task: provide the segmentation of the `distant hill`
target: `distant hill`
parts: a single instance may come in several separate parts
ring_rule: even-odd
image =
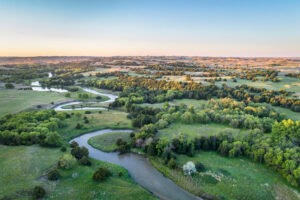
[[[50,63],[69,62],[78,61],[87,60],[95,58],[96,57],[80,56],[41,56],[39,57],[0,57],[0,65],[11,64],[24,64],[43,63]]]

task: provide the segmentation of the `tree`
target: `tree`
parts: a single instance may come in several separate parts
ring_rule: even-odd
[[[197,171],[200,172],[205,171],[205,168],[203,164],[198,161],[197,161],[195,165]]]
[[[108,177],[112,175],[112,174],[108,169],[104,167],[100,167],[93,175],[93,179],[96,181],[100,182],[105,180]]]
[[[6,89],[14,89],[14,85],[10,83],[6,83],[5,86]]]
[[[168,163],[168,167],[172,169],[175,169],[177,165],[177,164],[174,158],[171,158]]]
[[[74,165],[76,163],[76,159],[70,154],[65,154],[59,159],[58,164],[58,166],[63,169],[71,169]]]
[[[91,166],[92,163],[91,162],[88,158],[89,157],[84,156],[79,160],[80,164],[84,165]]]
[[[84,146],[82,147],[76,146],[78,147],[76,147],[71,150],[71,154],[77,159],[79,160],[83,157],[85,156],[88,157],[89,153],[88,149],[85,147]]]
[[[195,165],[192,161],[190,161],[186,163],[183,167],[184,176],[185,175],[191,175],[197,171]]]
[[[58,180],[60,176],[60,174],[57,169],[52,169],[48,172],[47,176],[49,181],[50,180]]]
[[[56,132],[49,132],[44,141],[44,145],[46,146],[55,147],[61,146],[62,142],[62,139],[60,135]]]
[[[34,199],[39,199],[44,197],[46,193],[45,189],[41,186],[35,186],[33,190],[33,195]]]

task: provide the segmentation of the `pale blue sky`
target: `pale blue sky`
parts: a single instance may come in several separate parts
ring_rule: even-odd
[[[101,56],[124,55],[166,55],[209,56],[300,56],[300,0],[251,0],[247,1],[219,0],[186,0],[182,1],[170,0],[138,0],[134,1],[116,0],[105,1],[55,0],[48,1],[38,0],[0,0],[0,56],[27,56],[50,55],[82,55]]]

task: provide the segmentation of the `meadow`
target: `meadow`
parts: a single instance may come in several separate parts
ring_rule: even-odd
[[[63,122],[68,125],[60,129],[59,130],[60,135],[61,134],[64,139],[69,140],[73,138],[82,134],[98,130],[111,128],[109,129],[131,129],[132,127],[131,122],[127,117],[127,113],[121,111],[113,110],[104,110],[100,111],[94,110],[89,114],[85,114],[85,111],[65,111],[68,113],[72,115],[72,117],[68,119],[67,119]],[[84,116],[86,116],[89,122],[90,123],[85,123],[83,117]],[[79,123],[83,126],[79,129],[76,129],[77,123]]]
[[[177,155],[177,160],[179,167],[182,167],[186,162],[191,161],[195,163],[198,161],[204,165],[205,171],[189,176],[185,176],[180,168],[175,170],[171,169],[164,165],[160,159],[152,158],[151,162],[156,168],[174,181],[179,185],[192,193],[200,195],[204,193],[221,197],[225,199],[256,200],[260,199],[269,200],[275,200],[279,199],[290,200],[296,200],[300,198],[300,189],[289,186],[285,179],[276,173],[276,172],[262,164],[254,162],[242,157],[234,158],[223,157],[214,152],[201,152],[203,151],[197,153],[194,157],[189,157],[185,155]]]
[[[47,193],[44,199],[129,199],[156,199],[149,193],[135,183],[131,178],[126,169],[116,165],[92,159],[92,166],[85,166],[77,164],[71,169],[67,170],[63,169],[58,169],[62,177],[57,181],[51,181],[47,180],[46,175],[49,170],[56,165],[59,158],[63,153],[57,148],[46,148],[35,145],[31,146],[19,146],[13,147],[0,145],[0,175],[1,173],[0,182],[1,190],[0,199],[5,198],[3,197],[14,199],[31,199],[31,191],[35,185],[41,185],[46,189]],[[96,170],[100,167],[105,167],[109,169],[113,175],[103,182],[100,183],[93,181],[92,177],[95,170]],[[122,176],[118,176],[121,171]]]
[[[130,140],[130,133],[124,132],[113,132],[105,134],[96,136],[88,140],[88,143],[95,148],[105,152],[112,152],[117,150],[116,140],[118,139],[122,139],[124,141],[129,142]]]
[[[246,130],[242,130],[225,125],[213,123],[205,124],[189,124],[177,123],[173,123],[168,127],[164,129],[158,130],[160,131],[156,134],[159,138],[163,138],[170,139],[177,136],[181,134],[183,134],[187,135],[190,139],[192,139],[198,136],[206,136],[215,135],[223,131],[232,133],[234,135],[239,135],[243,134],[247,131]]]
[[[39,105],[48,105],[52,102],[62,101],[67,100],[71,100],[71,98],[69,98],[65,97],[63,93],[51,92],[41,92],[29,90],[2,90],[1,88],[0,93],[0,117],[10,113],[12,114],[15,113],[25,110],[30,109],[35,109]]]

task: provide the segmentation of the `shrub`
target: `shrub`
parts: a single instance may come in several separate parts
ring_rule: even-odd
[[[97,112],[100,114],[103,112],[101,110]]]
[[[85,114],[91,114],[91,111],[85,111]]]
[[[194,163],[191,161],[187,162],[183,167],[184,176],[185,175],[191,175],[196,172],[196,168]]]
[[[97,96],[96,99],[99,100],[103,98],[101,96]]]
[[[77,159],[79,160],[83,157],[85,156],[88,157],[89,152],[87,148],[85,147],[81,147],[81,148],[77,146],[78,147],[76,147],[71,150],[71,154]]]
[[[14,87],[14,85],[10,83],[6,83],[5,86],[6,89],[13,89]]]
[[[168,163],[168,167],[172,169],[175,169],[177,165],[175,159],[173,158],[171,158]]]
[[[62,148],[61,146],[61,151],[64,152],[66,152],[67,149],[64,145]]]
[[[103,181],[108,177],[112,175],[112,174],[107,168],[101,167],[93,174],[93,178],[95,181],[99,181],[99,182]]]
[[[123,172],[119,172],[118,175],[119,177],[123,176]]]
[[[195,166],[197,171],[199,172],[204,171],[205,171],[205,168],[203,164],[197,161]]]
[[[71,148],[74,148],[79,146],[79,145],[76,141],[72,141],[70,145]]]
[[[76,163],[76,159],[70,154],[64,154],[60,159],[59,158],[58,165],[60,168],[67,169],[71,169],[74,165]]]
[[[84,123],[89,123],[89,121],[90,120],[86,119],[85,118]]]
[[[130,136],[132,139],[135,135],[135,133],[131,132],[130,135]]]
[[[116,141],[116,145],[119,146],[123,144],[123,142],[121,138],[118,138]]]
[[[80,128],[82,127],[80,123],[77,123],[76,127],[74,128],[78,129],[82,129]]]
[[[61,146],[62,142],[62,139],[60,135],[56,132],[51,132],[47,134],[47,136],[44,141],[42,145],[46,146],[55,147]]]
[[[89,157],[83,156],[79,161],[80,164],[84,165],[91,166],[92,163],[91,162],[88,158]]]
[[[34,199],[39,199],[44,197],[46,193],[45,189],[41,186],[35,186],[33,190],[33,195]]]
[[[60,174],[57,169],[53,169],[49,171],[47,175],[49,181],[50,180],[58,180],[60,176]]]

